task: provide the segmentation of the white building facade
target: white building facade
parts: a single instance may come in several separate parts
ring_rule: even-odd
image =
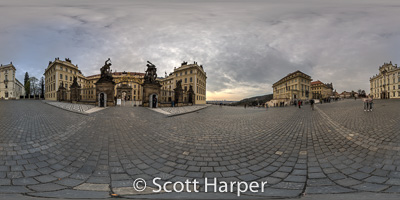
[[[16,79],[15,76],[16,69],[12,63],[12,62],[9,64],[5,65],[1,64],[0,69],[0,99],[8,100],[11,99],[20,99],[20,97],[25,95],[25,90],[23,84]]]
[[[371,94],[374,99],[385,99],[400,98],[400,67],[397,67],[397,64],[393,66],[392,62],[388,62],[390,63],[385,63],[381,66],[379,68],[379,74],[377,74],[371,78],[370,79],[370,96]]]

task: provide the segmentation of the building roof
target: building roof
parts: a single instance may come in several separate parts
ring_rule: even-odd
[[[321,84],[325,84],[318,80],[316,81],[311,82],[311,85]]]
[[[5,67],[3,68],[10,67],[14,67],[15,68],[13,64],[12,65],[12,61],[10,64],[6,64],[6,65],[1,64],[0,67]]]
[[[296,71],[291,73],[282,78],[278,81],[273,84],[273,88],[274,86],[275,85],[288,78],[292,76],[293,75],[295,75],[299,73],[302,75],[303,75],[312,80],[311,78],[312,77],[304,73],[299,70]]]
[[[111,74],[115,76],[120,76],[124,74],[130,75],[132,76],[137,75],[142,76],[146,75],[144,73],[134,72],[112,72]],[[85,78],[91,78],[102,75],[100,74],[96,74],[94,75],[88,76]]]

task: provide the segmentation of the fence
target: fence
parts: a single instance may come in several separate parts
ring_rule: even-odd
[[[177,96],[175,91],[173,90],[161,90],[159,98],[159,102],[161,107],[173,106],[192,105],[194,101],[194,96],[193,94],[191,98],[188,91],[182,91],[182,94],[181,92],[180,97]]]

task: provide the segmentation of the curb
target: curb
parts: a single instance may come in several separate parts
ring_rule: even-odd
[[[205,106],[201,108],[199,108],[199,109],[187,112],[175,114],[167,115],[167,117],[173,117],[186,114],[195,112],[209,107],[211,106]]]
[[[42,100],[42,102],[46,104],[60,109],[71,112],[84,115],[88,116],[91,114],[87,113],[84,113],[76,111],[65,109],[62,108],[48,103],[48,102]]]

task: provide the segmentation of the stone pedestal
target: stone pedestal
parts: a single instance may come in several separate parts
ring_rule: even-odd
[[[159,98],[161,91],[161,86],[158,82],[156,83],[146,83],[142,85],[143,89],[143,97],[142,106],[145,107],[155,108],[159,107]]]
[[[105,80],[99,79],[99,80],[96,84],[96,104],[97,106],[101,106],[103,107],[100,103],[102,102],[102,97],[104,102],[104,107],[110,106],[115,106],[114,97],[114,92],[115,82],[111,80]]]

